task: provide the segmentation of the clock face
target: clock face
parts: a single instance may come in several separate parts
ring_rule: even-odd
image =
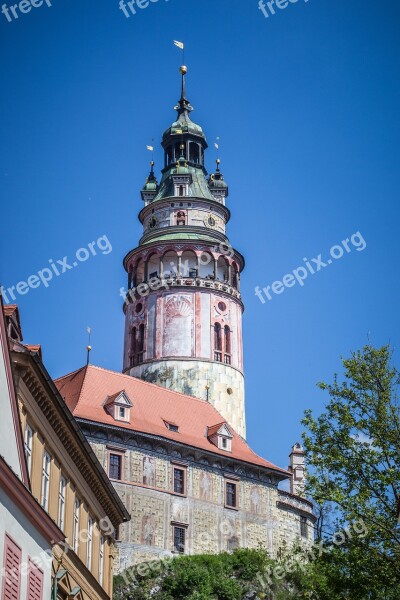
[[[204,222],[207,227],[209,227],[213,228],[217,226],[217,222],[215,218],[210,214],[205,217]]]

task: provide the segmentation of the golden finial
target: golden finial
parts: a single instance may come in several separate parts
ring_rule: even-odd
[[[188,70],[187,66],[183,65],[180,68],[180,73],[183,75],[187,74]]]

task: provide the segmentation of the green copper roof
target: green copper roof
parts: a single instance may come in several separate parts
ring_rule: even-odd
[[[189,166],[185,169],[192,177],[192,182],[189,187],[189,192],[188,197],[203,198],[207,200],[215,200],[211,193],[208,186],[204,172],[201,168],[197,168]],[[158,192],[153,201],[155,201],[175,196],[174,184],[171,176],[175,174],[181,174],[182,172],[181,168],[172,167],[164,174],[160,184]]]

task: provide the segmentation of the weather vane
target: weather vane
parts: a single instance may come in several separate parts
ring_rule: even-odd
[[[92,331],[90,327],[87,327],[88,338],[87,353],[87,365],[89,365],[90,361],[90,353],[92,349],[91,342],[91,333]]]

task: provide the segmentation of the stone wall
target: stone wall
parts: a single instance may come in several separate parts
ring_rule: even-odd
[[[174,459],[146,449],[125,447],[123,481],[113,483],[131,515],[131,521],[121,527],[117,548],[116,571],[122,570],[134,564],[170,555],[173,550],[173,523],[183,524],[187,530],[185,553],[190,554],[215,553],[241,547],[255,548],[264,547],[274,556],[285,545],[291,545],[297,537],[305,543],[312,543],[312,530],[313,520],[310,503],[278,491],[275,483],[262,482],[247,476],[233,477],[237,484],[238,505],[236,509],[225,508],[225,474],[221,469],[203,465],[194,460],[181,462],[186,465],[186,496],[181,496],[173,493],[172,474]],[[108,451],[105,442],[88,438],[102,465],[108,471],[108,453],[118,446],[113,443]],[[308,540],[300,536],[300,515],[308,515]]]

